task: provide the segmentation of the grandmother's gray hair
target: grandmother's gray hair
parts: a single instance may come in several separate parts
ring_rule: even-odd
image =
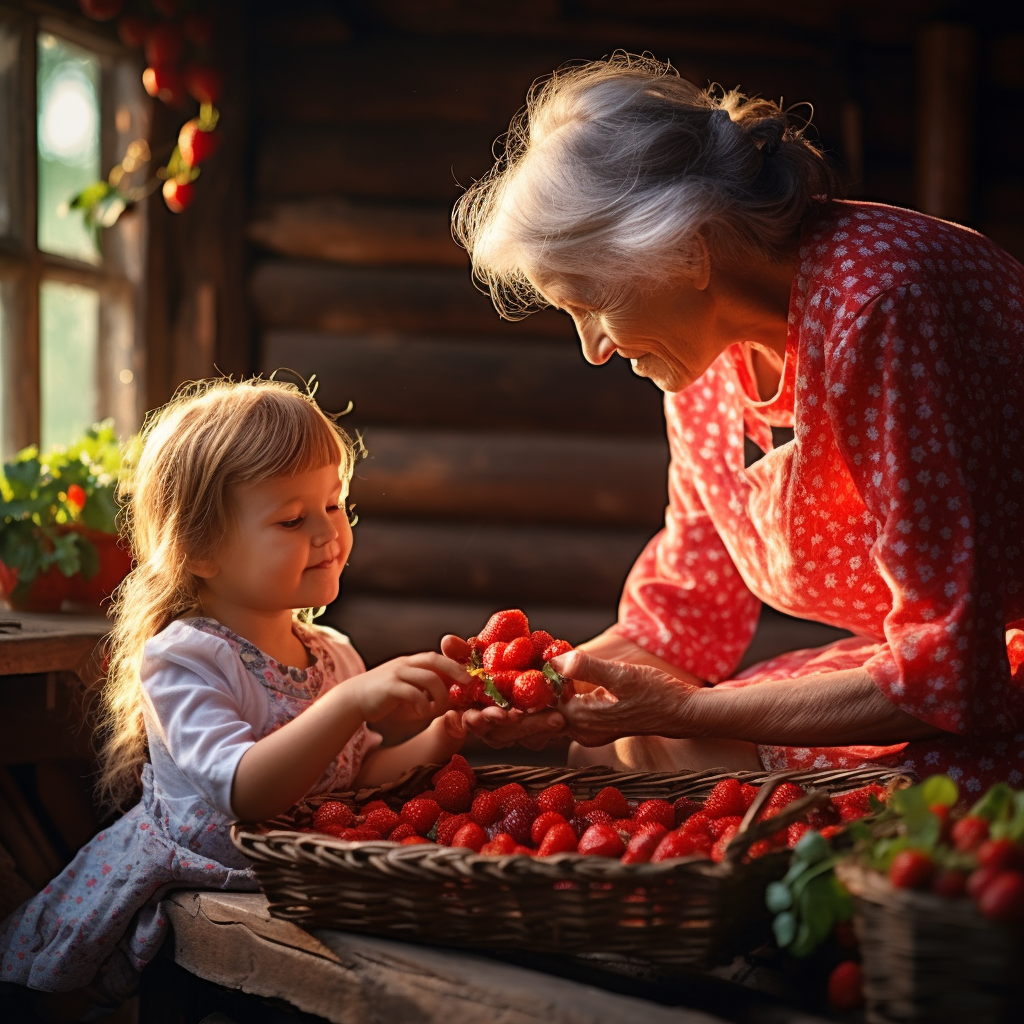
[[[462,194],[453,211],[453,235],[470,253],[474,279],[490,294],[500,315],[513,320],[547,304],[528,277],[584,278],[596,292],[585,300],[611,309],[624,291],[697,270],[706,246],[711,259],[780,258],[792,244],[812,204],[835,195],[838,179],[820,153],[775,102],[717,88],[701,89],[679,76],[675,69],[650,57],[617,52],[608,59],[559,70],[532,85],[525,108],[514,117],[495,167]]]

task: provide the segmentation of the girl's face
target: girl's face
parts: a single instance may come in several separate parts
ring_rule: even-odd
[[[240,614],[290,612],[295,609],[326,606],[339,594],[339,578],[352,548],[352,531],[345,511],[338,462],[313,470],[235,486],[230,495],[234,521],[213,557],[192,567],[199,579],[204,613],[229,623]]]

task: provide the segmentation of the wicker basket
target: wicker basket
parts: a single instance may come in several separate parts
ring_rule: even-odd
[[[878,768],[793,773],[709,772],[676,774],[616,772],[608,768],[569,769],[496,766],[476,768],[478,783],[491,789],[516,781],[532,794],[563,781],[579,796],[592,797],[604,786],[616,785],[628,799],[705,797],[719,780],[731,776],[763,787],[721,864],[699,856],[652,864],[623,865],[618,860],[572,853],[539,859],[522,856],[484,856],[462,848],[377,842],[348,842],[298,831],[323,799],[342,799],[354,807],[382,798],[395,806],[428,787],[437,765],[417,768],[395,783],[373,790],[319,797],[301,806],[295,816],[256,826],[236,824],[231,831],[236,846],[251,859],[273,915],[313,928],[330,927],[431,943],[569,953],[611,953],[689,966],[722,962],[766,935],[765,884],[786,872],[789,851],[777,851],[744,863],[743,855],[752,842],[774,832],[833,793],[892,778],[894,772]],[[819,790],[766,822],[754,822],[775,786],[785,779]]]
[[[837,874],[856,899],[855,923],[863,962],[867,1021],[871,1024],[1002,1024],[1020,1020],[1024,1003],[1024,936],[985,919],[969,898],[951,900],[930,893],[894,888],[882,874],[849,863],[837,866]]]

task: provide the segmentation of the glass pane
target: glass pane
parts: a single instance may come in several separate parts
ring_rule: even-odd
[[[40,342],[41,448],[69,444],[99,418],[98,394],[100,294],[92,288],[50,281],[42,284],[40,298]]]
[[[0,235],[12,234],[12,211],[14,207],[14,197],[16,166],[16,152],[14,146],[16,119],[17,80],[19,65],[19,35],[15,27],[0,19]]]
[[[68,201],[84,187],[99,178],[101,170],[99,89],[100,83],[100,64],[96,56],[49,33],[39,33],[37,88],[38,95],[39,249],[97,263],[100,257],[97,233],[85,225],[79,213],[68,210]]]

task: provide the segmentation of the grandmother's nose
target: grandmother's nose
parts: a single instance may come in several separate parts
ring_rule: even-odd
[[[615,347],[599,323],[595,321],[585,321],[575,320],[576,328],[581,341],[582,349],[585,359],[593,365],[600,365],[608,361],[615,353]]]

